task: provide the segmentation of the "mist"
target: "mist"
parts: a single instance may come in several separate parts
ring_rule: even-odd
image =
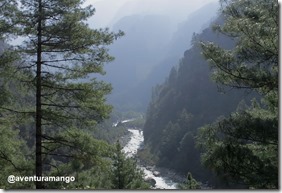
[[[89,20],[89,25],[97,28],[104,27],[112,27],[117,21],[126,16],[138,14],[146,15],[155,14],[166,15],[176,24],[186,19],[189,14],[203,6],[209,3],[214,2],[218,2],[218,0],[199,0],[195,1],[181,0],[117,0],[87,0],[86,5],[90,4],[95,7],[96,11],[95,15]]]
[[[110,54],[115,57],[114,62],[105,65],[106,75],[100,78],[105,81],[111,83],[113,88],[112,93],[108,97],[109,102],[116,108],[122,111],[133,110],[145,112],[149,101],[152,88],[157,84],[162,83],[168,75],[171,67],[176,66],[183,55],[185,50],[189,48],[193,33],[198,33],[207,26],[216,15],[219,7],[217,0],[202,0],[198,1],[176,0],[123,0],[119,1],[113,0],[88,0],[87,3],[95,7],[96,11],[94,16],[88,20],[89,25],[94,28],[110,28],[110,30],[115,32],[122,30],[126,35],[109,47]]]

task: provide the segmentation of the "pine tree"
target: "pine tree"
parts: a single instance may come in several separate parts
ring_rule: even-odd
[[[5,22],[1,22],[1,29],[7,26],[15,27],[17,36],[22,37],[25,41],[14,49],[19,55],[21,61],[17,66],[17,70],[14,75],[20,77],[20,83],[34,96],[30,103],[31,110],[30,115],[35,115],[34,123],[36,134],[35,136],[36,160],[35,166],[36,170],[36,176],[42,176],[48,165],[48,161],[52,157],[56,159],[60,159],[73,156],[64,151],[64,147],[80,148],[72,144],[72,140],[64,139],[62,133],[74,128],[82,130],[88,130],[94,127],[96,123],[107,117],[111,109],[111,106],[105,104],[105,95],[109,93],[111,89],[110,85],[97,81],[94,77],[94,73],[98,73],[103,74],[103,64],[114,60],[107,52],[107,46],[124,33],[121,32],[113,33],[106,29],[95,30],[88,27],[86,20],[94,14],[94,8],[91,6],[83,7],[84,1],[76,0],[36,0],[28,1],[22,0],[18,2],[16,1],[4,2],[0,5],[3,17],[10,16],[11,19],[6,19]],[[44,188],[43,182],[36,182],[36,188]],[[7,109],[11,111],[14,109]]]
[[[7,181],[7,177],[12,174],[15,175],[32,175],[32,170],[33,168],[26,158],[29,153],[26,142],[20,137],[20,126],[28,122],[27,116],[31,114],[26,110],[25,112],[21,111],[19,100],[24,100],[23,94],[26,90],[19,85],[19,80],[21,76],[24,76],[24,72],[19,74],[19,76],[15,76],[15,72],[17,71],[17,63],[19,59],[18,55],[14,51],[7,43],[16,31],[16,27],[14,25],[15,17],[15,13],[17,9],[16,5],[17,5],[16,1],[11,0],[11,1],[2,0],[0,3],[0,134],[1,132],[0,141],[1,141],[0,148],[0,188],[5,189],[13,187],[14,188],[25,188],[33,186],[27,182],[20,182],[16,184],[9,184]],[[21,91],[25,91],[22,94]]]
[[[144,181],[143,176],[144,175],[140,168],[139,169],[135,161],[130,158],[126,158],[125,155],[122,151],[121,144],[120,146],[119,140],[116,145],[116,149],[113,158],[112,179],[113,189],[148,189],[149,185]]]
[[[186,181],[182,184],[180,184],[178,185],[180,189],[200,189],[200,184],[193,178],[191,173],[189,172],[188,172]]]
[[[222,48],[211,42],[202,42],[203,55],[207,58],[211,65],[213,73],[213,77],[217,83],[237,88],[245,88],[254,89],[264,94],[278,90],[278,51],[279,47],[278,40],[279,21],[278,8],[278,2],[275,0],[268,1],[258,0],[253,1],[249,0],[235,1],[237,0],[222,0],[222,14],[225,20],[225,24],[223,26],[215,25],[214,28],[217,32],[221,33],[231,38],[236,42],[236,46],[231,50]]]
[[[1,0],[0,3],[0,38],[2,41],[4,37],[10,37],[8,36],[12,34],[10,33],[14,33],[15,29],[14,25],[15,25],[14,21],[16,20],[15,15],[17,8],[17,1],[15,0],[9,0],[11,1],[5,0]]]
[[[213,170],[219,175],[236,183],[242,183],[250,188],[278,188],[278,76],[278,29],[278,3],[274,0],[270,1],[258,0],[243,0],[241,1],[229,0],[223,1],[223,14],[226,23],[222,26],[216,26],[215,29],[224,34],[234,39],[236,44],[234,48],[230,50],[222,48],[210,42],[202,42],[203,55],[209,60],[213,71],[213,77],[219,84],[226,85],[237,88],[247,88],[258,92],[262,97],[261,104],[254,100],[252,106],[239,109],[226,118],[221,118],[214,123],[201,128],[198,137],[198,145],[203,149],[202,159],[204,164]]]

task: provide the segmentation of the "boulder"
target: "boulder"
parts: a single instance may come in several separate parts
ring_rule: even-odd
[[[153,171],[153,175],[155,176],[159,176],[160,174],[160,172],[158,171]]]
[[[144,180],[151,185],[153,187],[155,187],[156,183],[156,180],[150,177]]]

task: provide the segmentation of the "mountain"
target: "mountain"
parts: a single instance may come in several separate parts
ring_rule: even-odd
[[[184,21],[187,17],[190,14],[196,10],[207,4],[211,2],[219,2],[216,0],[199,0],[195,1],[179,0],[128,0],[126,4],[125,2],[118,10],[115,14],[114,18],[111,22],[112,25],[116,23],[118,21],[123,17],[136,14],[141,15],[161,15],[168,16],[172,22],[175,26],[175,27],[179,24],[177,23]],[[106,2],[109,1],[115,1],[113,0],[102,0]]]
[[[150,73],[147,77],[145,81],[141,82],[134,90],[132,93],[136,93],[134,97],[136,104],[139,100],[139,104],[146,108],[150,100],[151,94],[147,94],[152,92],[152,87],[163,82],[169,73],[172,67],[177,65],[184,52],[191,46],[191,41],[193,37],[193,34],[200,33],[204,28],[208,26],[211,21],[216,15],[218,7],[218,3],[211,3],[204,6],[197,10],[187,17],[187,20],[179,24],[178,28],[172,36],[172,38],[168,44],[166,53],[164,53],[161,62],[155,65]]]
[[[209,3],[200,8],[189,15],[185,21],[180,23],[178,26],[178,30],[174,33],[171,41],[169,46],[174,49],[169,50],[171,55],[175,55],[179,58],[183,56],[184,51],[191,47],[191,39],[193,35],[194,34],[199,33],[204,29],[209,26],[210,23],[215,19],[217,11],[219,8],[219,4],[217,3]]]
[[[211,41],[227,48],[231,48],[235,45],[232,40],[224,36],[220,36],[213,31],[211,26],[203,30],[200,34],[194,35],[192,47],[185,51],[183,58],[180,60],[179,65],[172,68],[169,75],[162,84],[155,86],[152,95],[151,101],[147,110],[146,119],[144,129],[145,147],[156,157],[156,165],[171,168],[185,175],[190,171],[196,179],[204,182],[208,181],[216,187],[218,182],[213,174],[201,165],[200,156],[200,152],[195,146],[195,139],[198,128],[205,125],[213,122],[221,116],[226,116],[235,110],[239,104],[244,105],[244,100],[248,101],[256,95],[253,93],[249,93],[243,90],[225,90],[225,93],[219,91],[216,83],[211,80],[211,71],[207,62],[201,54],[201,50],[199,46],[199,41]],[[214,22],[221,23],[224,22],[220,17]]]
[[[105,66],[106,74],[103,79],[113,84],[113,91],[111,96],[109,96],[109,101],[117,108],[123,110],[128,109],[144,112],[148,104],[152,87],[163,80],[168,73],[171,67],[178,63],[180,57],[189,46],[193,33],[201,31],[207,24],[215,14],[218,7],[218,3],[212,3],[206,5],[189,15],[186,21],[179,24],[178,28],[171,17],[164,15],[144,15],[140,14],[127,16],[119,20],[113,27],[113,31],[122,30],[125,32],[125,36],[119,40],[114,45],[110,47],[110,52],[115,58],[114,62]]]
[[[139,83],[145,80],[154,65],[159,63],[163,54],[166,50],[168,41],[172,34],[172,29],[170,25],[169,20],[167,17],[160,15],[131,15],[123,18],[113,26],[113,30],[120,30],[124,31],[126,35],[110,47],[110,54],[114,56],[115,60],[111,63],[105,66],[105,70],[107,73],[103,78],[113,86],[113,90],[112,94],[109,98],[110,102],[116,106],[127,106],[131,101],[132,89],[136,88]]]

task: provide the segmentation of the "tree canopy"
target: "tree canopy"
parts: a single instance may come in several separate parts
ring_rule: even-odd
[[[73,175],[77,177],[77,181],[72,184],[56,183],[47,183],[37,182],[35,187],[32,183],[18,184],[8,184],[6,179],[1,182],[0,186],[5,188],[111,188],[112,183],[109,179],[112,162],[112,147],[104,141],[95,139],[93,135],[98,123],[109,117],[111,106],[106,103],[106,96],[112,90],[110,85],[89,76],[93,77],[97,74],[104,74],[103,67],[105,63],[111,62],[114,58],[108,54],[108,45],[112,44],[116,39],[122,36],[123,32],[114,33],[106,29],[91,29],[85,21],[93,15],[95,10],[92,6],[84,6],[84,1],[76,0],[65,1],[49,0],[19,1],[6,1],[2,0],[0,6],[0,32],[1,38],[5,43],[1,44],[0,81],[1,92],[0,112],[2,137],[0,162],[2,171],[1,178],[6,178],[9,172],[29,176],[35,175],[39,176],[46,175]],[[9,39],[18,38],[13,45],[8,45]],[[85,180],[87,176],[92,178]]]
[[[225,24],[221,26],[217,25],[214,26],[215,30],[235,40],[236,46],[232,49],[225,49],[211,42],[203,42],[202,45],[204,55],[209,61],[212,67],[214,78],[218,83],[238,88],[246,88],[255,89],[265,94],[271,91],[278,91],[278,51],[279,47],[278,40],[279,20],[278,9],[278,2],[274,0],[270,1],[258,0],[253,1],[247,0],[242,0],[238,1],[232,0],[222,0],[222,14],[225,20]]]
[[[261,103],[254,100],[252,106],[239,109],[228,117],[220,119],[216,122],[201,128],[198,137],[198,145],[204,149],[202,159],[204,164],[215,171],[220,175],[232,180],[246,185],[250,188],[278,188],[278,76],[278,32],[279,28],[278,23],[278,2],[274,0],[272,1],[256,0],[245,0],[237,1],[232,0],[228,1],[222,1],[222,12],[226,21],[223,26],[216,26],[215,29],[220,33],[234,39],[236,44],[234,48],[230,49],[223,48],[211,42],[202,42],[203,55],[210,61],[214,79],[220,84],[238,88],[246,88],[257,91],[261,94],[262,98]]]

